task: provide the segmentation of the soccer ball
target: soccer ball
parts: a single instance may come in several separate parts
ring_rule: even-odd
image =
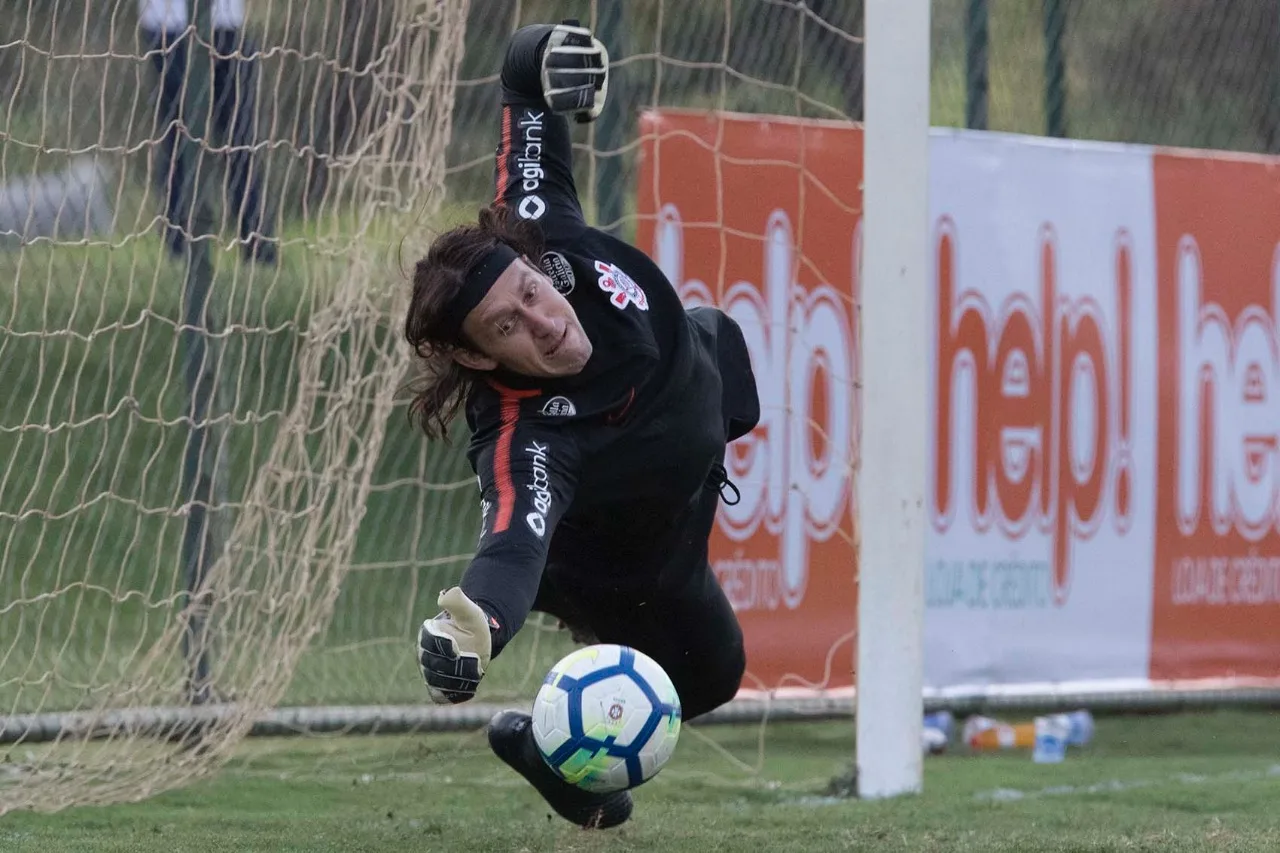
[[[564,657],[549,672],[533,703],[533,737],[543,758],[563,779],[588,791],[602,793],[630,789],[652,778],[669,760],[677,742],[681,723],[680,701],[671,679],[653,659],[630,647],[602,643],[580,649]]]

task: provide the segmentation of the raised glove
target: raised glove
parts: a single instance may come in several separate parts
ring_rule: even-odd
[[[455,704],[474,698],[479,683],[491,658],[492,644],[488,616],[456,585],[440,593],[437,603],[442,612],[422,624],[418,639],[420,668],[432,701],[438,704]]]
[[[572,114],[582,123],[594,121],[603,111],[608,91],[609,58],[607,50],[588,28],[580,26],[576,20],[569,20],[555,26],[549,36],[541,63],[541,80],[544,100],[551,111],[558,114]]]

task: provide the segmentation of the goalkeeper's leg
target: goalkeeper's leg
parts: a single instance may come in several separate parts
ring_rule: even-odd
[[[592,626],[600,642],[627,645],[642,651],[660,664],[671,678],[681,699],[682,719],[687,723],[734,699],[746,668],[742,629],[733,610],[705,558],[701,567],[684,576],[685,580],[675,587],[648,594],[638,590],[627,594],[613,620]]]
[[[707,562],[706,542],[718,495],[709,490],[683,528],[674,532],[673,541],[700,543],[665,555],[661,571],[646,573],[652,582],[642,587],[594,583],[603,550],[583,548],[583,564],[579,569],[560,541],[552,540],[553,556],[544,573],[533,609],[557,617],[585,641],[630,645],[655,659],[671,677],[681,701],[683,720],[693,720],[734,698],[745,670],[743,635],[735,614]],[[530,782],[559,815],[579,826],[605,828],[625,822],[632,812],[631,793],[592,794],[562,780],[542,759],[533,740],[530,714],[506,710],[495,717],[488,731],[493,752]]]
[[[497,756],[532,784],[556,813],[566,820],[581,827],[605,829],[621,824],[630,817],[633,806],[631,795],[626,791],[603,794],[589,792],[567,782],[554,772],[541,756],[533,737],[531,714],[522,711],[508,710],[499,713],[490,722],[488,732],[490,746]],[[579,607],[571,598],[562,595],[548,577],[553,572],[546,572],[533,609],[559,618],[576,630],[588,630]]]
[[[669,559],[659,578],[644,586],[603,586],[593,583],[588,570],[577,572],[560,561],[547,565],[533,609],[558,617],[581,642],[613,643],[633,647],[652,657],[670,676],[681,699],[683,720],[690,721],[733,699],[739,689],[746,665],[743,636],[737,617],[711,569],[703,548],[689,548]],[[591,561],[598,574],[598,558]]]
[[[553,771],[540,754],[533,737],[531,716],[523,711],[507,710],[496,715],[489,724],[488,735],[490,746],[497,756],[532,784],[552,809],[563,818],[580,827],[604,829],[619,825],[630,817],[633,806],[631,795],[626,791],[603,794],[593,793],[566,782]]]
[[[549,572],[544,575],[535,609],[563,619],[572,629],[592,633],[598,641],[632,646],[654,658],[670,675],[681,699],[683,720],[691,720],[734,698],[745,668],[742,633],[733,610],[706,562],[675,590],[654,593],[620,589],[604,590],[576,585],[568,586]],[[533,738],[530,714],[509,709],[493,717],[487,733],[492,751],[533,785],[557,814],[578,826],[604,829],[623,823],[630,817],[633,806],[630,791],[594,794],[562,780],[542,759]]]

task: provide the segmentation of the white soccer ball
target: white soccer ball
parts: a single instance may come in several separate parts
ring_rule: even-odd
[[[677,742],[681,724],[681,703],[671,679],[653,659],[630,647],[602,643],[580,649],[564,657],[549,672],[533,703],[533,737],[544,759],[562,778],[584,789],[601,793],[630,789],[652,778],[669,760]]]

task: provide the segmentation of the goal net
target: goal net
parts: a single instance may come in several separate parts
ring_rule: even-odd
[[[0,728],[15,747],[0,778],[0,811],[137,798],[180,784],[219,765],[257,718],[284,698],[303,652],[326,628],[353,556],[406,356],[395,322],[407,301],[395,254],[420,244],[415,224],[434,215],[443,197],[447,145],[465,33],[466,2],[395,0],[266,3],[209,3],[63,0],[52,4],[5,3],[0,11],[0,281],[0,356],[6,362],[0,436]],[[408,527],[409,517],[376,519]]]
[[[859,117],[861,60],[854,3],[591,1],[569,12],[549,0],[476,4],[430,0],[287,0],[266,4],[194,4],[126,0],[28,5],[14,0],[0,17],[0,259],[6,296],[0,302],[7,393],[0,409],[0,733],[9,759],[0,782],[0,811],[140,798],[212,771],[254,727],[365,729],[452,718],[468,726],[483,721],[485,703],[531,697],[548,665],[572,643],[550,620],[535,619],[487,676],[478,710],[427,708],[411,648],[417,625],[465,566],[478,532],[479,511],[461,429],[451,445],[428,443],[409,428],[400,396],[408,359],[397,332],[405,301],[404,274],[435,232],[469,218],[491,196],[498,71],[504,39],[518,25],[580,15],[608,43],[615,62],[609,116],[577,136],[577,182],[590,218],[657,255],[690,304],[712,301],[736,311],[771,355],[764,433],[733,460],[736,479],[759,518],[737,515],[716,530],[717,569],[747,622],[838,589],[826,616],[844,620],[835,640],[804,648],[796,673],[775,657],[747,688],[814,687],[849,679],[852,572],[852,422],[845,416],[852,391],[854,246],[846,236],[823,255],[823,216],[851,234],[857,181],[827,185],[837,156],[854,165],[856,155],[801,139],[804,124],[781,129],[782,144],[822,161],[822,172],[760,150],[717,151],[719,129],[680,130],[667,108],[817,119],[836,129]],[[739,223],[723,211],[654,206],[663,182],[681,178],[674,138],[697,139],[695,181],[710,181],[724,163],[736,194],[744,173],[761,169],[790,200],[781,218],[756,209]],[[791,476],[820,467],[811,482],[826,497],[809,515],[823,530],[815,545],[801,529],[779,530]],[[811,377],[803,401],[783,391],[789,365]],[[781,569],[796,553],[823,568],[798,577]],[[751,460],[809,449],[772,473]],[[789,309],[791,283],[803,285],[800,315]],[[752,260],[741,272],[728,261],[738,251]],[[757,295],[729,286],[737,274]]]

